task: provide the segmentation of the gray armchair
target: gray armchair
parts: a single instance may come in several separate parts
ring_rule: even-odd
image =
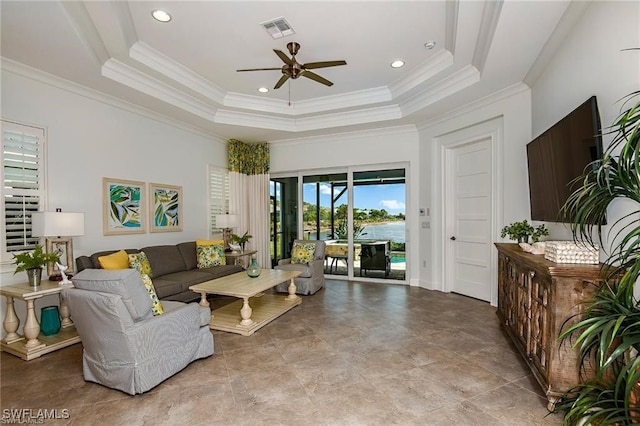
[[[116,270],[86,269],[75,275],[73,281],[75,288],[62,290],[83,346],[83,371],[85,380],[94,382],[123,391],[132,395],[145,392],[181,370],[193,361],[213,354],[213,337],[208,326],[210,319],[210,310],[195,303],[189,304],[171,301],[162,301],[164,313],[154,317],[151,310],[151,300],[138,272],[132,269]]]
[[[315,243],[316,246],[313,261],[308,264],[292,264],[290,258],[286,259],[281,259],[275,269],[295,271],[299,271],[302,273],[294,280],[296,287],[296,294],[307,295],[313,294],[323,287],[325,281],[324,274],[325,242],[320,240],[295,240],[294,245],[296,242],[305,243]],[[288,292],[288,283],[284,283],[276,286],[276,291],[284,293]]]

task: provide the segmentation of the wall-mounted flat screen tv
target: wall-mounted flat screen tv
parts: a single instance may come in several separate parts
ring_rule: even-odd
[[[527,145],[527,151],[531,215],[531,220],[558,222],[567,221],[560,214],[560,210],[572,192],[576,189],[577,185],[572,183],[574,179],[582,175],[585,169],[592,162],[601,158],[602,152],[601,126],[596,97],[593,96]]]

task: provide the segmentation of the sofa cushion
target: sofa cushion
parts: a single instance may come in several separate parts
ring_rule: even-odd
[[[214,267],[210,268],[200,269],[201,272],[206,272],[209,276],[208,281],[213,279],[222,277],[236,273],[245,271],[241,265],[221,265]]]
[[[182,256],[183,260],[185,264],[186,270],[191,270],[197,268],[196,243],[197,242],[192,241],[188,242],[184,242],[177,245],[179,251]]]
[[[116,270],[121,269],[125,269],[129,268],[129,260],[128,255],[123,249],[114,253],[107,255],[98,257],[99,265],[104,269]]]
[[[152,304],[152,312],[154,316],[161,315],[164,313],[163,305],[160,302],[156,293],[154,285],[150,277],[146,274],[141,274],[141,278],[151,300]]]
[[[315,253],[316,247],[316,243],[304,243],[295,241],[293,245],[291,260],[291,263],[296,264],[307,264],[313,261]]]
[[[140,251],[144,251],[150,263],[154,277],[159,277],[168,274],[181,271],[185,271],[186,267],[181,254],[176,245],[160,245],[156,246],[143,247]]]
[[[84,267],[81,269],[100,269],[101,267],[99,260],[98,261],[99,257],[111,254],[116,252],[119,250],[109,250],[97,252],[88,257],[91,265],[89,266],[86,261],[82,262]],[[126,254],[136,253],[141,250],[135,249],[125,249]],[[85,258],[85,256],[81,256],[77,259]]]
[[[153,316],[152,309],[152,303],[148,293],[143,284],[141,276],[136,270],[130,269],[113,270],[97,269],[86,269],[73,276],[73,283],[76,288],[87,290],[120,295],[128,311],[134,321],[142,320]]]
[[[208,268],[215,266],[226,265],[226,259],[223,246],[219,245],[208,245],[204,246],[198,245],[196,247],[197,261],[197,265],[198,269]]]
[[[213,279],[211,274],[195,269],[196,270],[178,272],[171,274],[166,275],[162,277],[163,280],[176,282],[180,284],[180,291],[190,291],[189,286],[201,283]]]
[[[131,268],[136,270],[142,275],[147,275],[151,278],[153,277],[152,270],[151,266],[147,257],[143,251],[138,253],[128,254],[129,264]]]
[[[153,281],[156,292],[159,299],[164,299],[172,295],[180,293],[182,291],[182,287],[180,282],[172,280],[167,280],[162,277],[154,278]]]

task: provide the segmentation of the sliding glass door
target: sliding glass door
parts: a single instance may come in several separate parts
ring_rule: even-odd
[[[343,231],[346,225],[347,199],[347,173],[333,173],[329,174],[303,176],[303,235],[305,239],[318,240],[323,240],[328,243],[325,252],[327,256],[325,264],[329,268],[328,273],[336,275],[348,275],[348,263],[346,235]],[[344,253],[335,253],[331,252],[330,242],[342,239],[341,249]]]
[[[354,259],[354,273],[357,277],[398,280],[405,280],[406,270],[405,242],[406,228],[405,224],[406,196],[405,169],[396,169],[353,172],[353,221],[355,254]]]
[[[270,184],[271,214],[270,225],[271,223],[271,252],[272,266],[275,266],[280,259],[289,258],[293,242],[297,238],[298,230],[298,177],[285,177],[283,178],[272,178]]]
[[[275,265],[279,259],[289,257],[292,243],[295,238],[326,241],[325,274],[329,276],[340,276],[371,281],[386,280],[406,281],[405,233],[406,193],[406,172],[404,167],[375,170],[355,170],[310,174],[299,172],[296,177],[272,178],[272,259]]]

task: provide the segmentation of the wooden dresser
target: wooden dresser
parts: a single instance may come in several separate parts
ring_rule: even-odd
[[[580,381],[577,352],[568,341],[562,343],[558,337],[566,320],[573,315],[581,313],[584,308],[579,304],[594,295],[601,274],[600,265],[563,264],[546,261],[543,255],[533,255],[522,251],[517,244],[495,243],[499,253],[498,268],[498,304],[497,315],[545,393],[549,402],[548,409],[552,410],[558,397]],[[575,323],[575,317],[568,322]]]

